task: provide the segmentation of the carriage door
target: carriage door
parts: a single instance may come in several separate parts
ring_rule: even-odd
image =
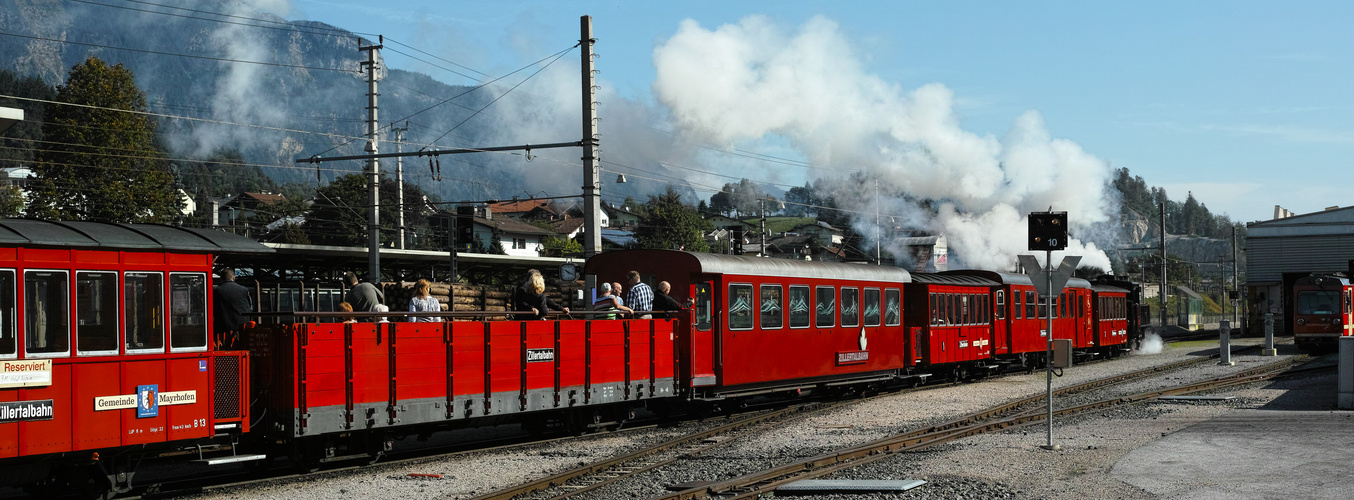
[[[713,281],[703,281],[691,285],[689,296],[695,299],[694,325],[691,331],[689,364],[690,374],[691,387],[712,386],[717,384],[719,351],[717,343],[720,326],[717,306],[716,288]]]
[[[1095,328],[1091,301],[1092,293],[1088,290],[1080,290],[1078,293],[1077,305],[1078,303],[1078,320],[1084,341],[1082,345],[1091,346],[1096,346]]]

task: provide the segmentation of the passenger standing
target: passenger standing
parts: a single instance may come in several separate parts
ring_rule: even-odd
[[[560,305],[545,295],[545,287],[544,280],[539,271],[532,269],[519,287],[514,292],[514,308],[520,311],[530,311],[530,314],[518,314],[514,319],[522,320],[545,319],[550,309],[562,310],[565,314],[569,314],[569,309]]]
[[[430,291],[431,283],[425,279],[419,279],[415,286],[414,295],[409,302],[409,312],[441,312],[440,302],[435,298],[430,295]],[[441,317],[418,317],[416,316],[409,319],[413,322],[441,322]]]
[[[612,285],[607,283],[602,283],[600,288],[603,293],[593,303],[593,310],[598,311],[617,312],[622,311],[628,313],[633,313],[633,310],[623,305],[623,301],[617,296],[612,294]],[[606,314],[593,317],[596,319],[617,319],[620,314]]]
[[[654,297],[653,307],[655,311],[662,311],[659,317],[675,318],[679,312],[685,308],[669,295],[671,287],[669,283],[665,281],[661,281],[658,285],[658,292]],[[688,307],[695,302],[688,297]]]
[[[629,291],[626,300],[630,308],[634,311],[651,311],[653,302],[653,291],[648,285],[641,282],[639,272],[631,270],[628,274]],[[643,314],[638,317],[640,319],[650,319],[652,314]]]
[[[235,272],[230,269],[225,269],[220,272],[222,282],[214,288],[214,305],[216,344],[218,349],[234,349],[238,343],[240,331],[247,320],[245,314],[253,311],[252,303],[249,289],[235,282]]]
[[[349,271],[345,276],[345,280],[350,289],[345,298],[350,304],[356,312],[372,312],[377,310],[376,306],[383,302],[383,294],[375,285],[369,282],[364,282],[360,283],[355,273]]]

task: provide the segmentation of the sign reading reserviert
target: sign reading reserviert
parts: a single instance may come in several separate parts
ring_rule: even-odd
[[[0,388],[25,387],[40,387],[52,385],[52,359],[42,360],[10,360],[0,361]]]

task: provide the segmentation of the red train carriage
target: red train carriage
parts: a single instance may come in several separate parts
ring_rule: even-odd
[[[1313,347],[1323,345],[1333,345],[1340,336],[1354,336],[1354,286],[1348,277],[1332,274],[1315,274],[1295,280],[1293,287],[1294,313],[1293,327],[1295,343],[1305,347]]]
[[[1033,285],[1028,275],[977,270],[952,270],[943,274],[971,276],[994,282],[990,293],[993,306],[993,356],[1000,364],[1017,364],[1032,367],[1034,359],[1041,359],[1046,349],[1046,340],[1042,332],[1047,329],[1046,316],[1036,316],[1036,312],[1043,315],[1047,307],[1039,301]],[[1034,358],[1029,354],[1038,354]]]
[[[212,444],[212,438],[237,436],[249,428],[246,412],[248,358],[241,352],[215,352],[209,342],[210,281],[214,253],[270,253],[266,246],[231,234],[154,225],[0,220],[0,478],[6,484],[61,487],[82,482],[101,492],[125,491],[130,485],[132,465],[144,458],[185,447]]]
[[[970,371],[988,372],[999,367],[991,361],[994,350],[1005,348],[1006,339],[994,337],[992,323],[992,291],[999,283],[980,277],[958,274],[914,273],[905,293],[905,321],[911,333],[908,353],[910,362],[929,366],[932,372],[949,372],[957,379],[965,378]]]
[[[1054,302],[1054,339],[1072,339],[1074,348],[1086,352],[1096,347],[1092,317],[1093,313],[1091,285],[1086,279],[1070,278]]]
[[[899,268],[659,250],[629,250],[603,253],[588,260],[586,273],[607,281],[621,280],[631,269],[638,272],[646,283],[669,281],[679,302],[693,296],[696,304],[691,316],[677,332],[682,370],[680,382],[696,398],[720,398],[771,391],[820,388],[843,384],[893,380],[913,376],[914,361],[904,356],[907,347],[902,315],[902,292],[911,275]]]
[[[1092,287],[1093,303],[1093,334],[1095,349],[1098,353],[1111,357],[1123,354],[1129,349],[1129,329],[1128,290],[1096,282]]]
[[[1124,337],[1124,342],[1120,344],[1111,343],[1106,345],[1111,345],[1121,353],[1138,347],[1143,337],[1143,325],[1151,320],[1144,320],[1148,314],[1148,308],[1142,302],[1142,289],[1141,285],[1127,279],[1110,275],[1102,275],[1094,281],[1094,286],[1106,286],[1116,288],[1124,291],[1123,302],[1109,305],[1116,308],[1111,311],[1112,316],[1123,319]]]
[[[672,319],[615,321],[562,320],[556,321],[483,321],[359,323],[305,323],[257,326],[249,332],[250,350],[255,359],[254,385],[266,408],[255,411],[268,417],[260,431],[267,442],[286,444],[282,451],[303,467],[356,455],[377,457],[390,447],[393,433],[428,432],[437,427],[484,425],[507,419],[541,424],[552,419],[587,419],[578,425],[612,425],[652,399],[673,397],[677,388]]]

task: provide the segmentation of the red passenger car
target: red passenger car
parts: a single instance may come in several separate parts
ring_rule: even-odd
[[[1045,316],[1036,316],[1036,310],[1042,315],[1046,308],[1039,300],[1028,275],[977,270],[955,270],[945,272],[946,275],[963,275],[981,278],[993,283],[990,294],[993,307],[994,357],[999,363],[1020,365],[1030,367],[1035,366],[1029,354],[1037,354],[1033,359],[1041,359],[1046,349],[1046,339],[1043,333],[1047,328]]]
[[[912,333],[914,349],[907,351],[915,357],[915,363],[931,366],[932,371],[948,371],[958,379],[965,378],[970,371],[989,371],[998,367],[990,362],[994,350],[1005,344],[1005,339],[994,338],[992,324],[992,290],[999,284],[981,277],[959,274],[914,273],[905,294],[905,320]]]
[[[1092,288],[1094,306],[1094,343],[1097,352],[1112,357],[1122,354],[1129,349],[1129,318],[1128,297],[1129,291],[1097,282]]]
[[[100,491],[126,491],[134,464],[144,458],[190,446],[219,444],[210,438],[247,432],[248,359],[243,352],[216,352],[209,341],[209,310],[213,256],[222,253],[266,253],[272,250],[256,242],[225,233],[154,225],[12,220],[0,220],[0,475],[6,483],[36,487],[86,483]]]
[[[1298,279],[1293,286],[1294,314],[1293,327],[1295,343],[1303,347],[1332,346],[1339,337],[1354,335],[1354,286],[1349,278],[1334,274],[1314,274]]]
[[[647,284],[669,281],[679,302],[691,296],[696,301],[694,310],[677,331],[678,351],[684,371],[679,382],[696,398],[718,398],[772,391],[822,388],[853,382],[888,381],[911,376],[916,359],[907,355],[907,336],[903,326],[903,290],[911,275],[900,268],[660,250],[629,250],[603,253],[588,260],[586,273],[607,281],[621,280],[631,269],[638,272]]]

